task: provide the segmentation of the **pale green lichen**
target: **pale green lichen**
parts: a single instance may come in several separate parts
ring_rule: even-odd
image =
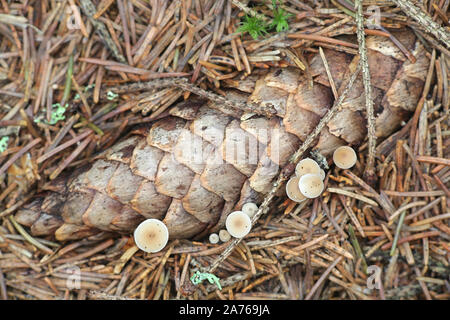
[[[92,84],[85,86],[83,90],[84,92],[88,92],[90,90],[95,87],[95,84]],[[80,99],[80,95],[78,93],[74,96],[74,100],[76,100]]]
[[[221,284],[220,283],[220,279],[216,276],[210,273],[203,273],[199,271],[196,271],[194,275],[190,279],[193,284],[198,285],[204,281],[204,280],[208,280],[210,282],[208,283],[214,284],[220,289],[218,290],[222,290]]]
[[[270,23],[267,23],[264,18],[264,16],[252,16],[246,15],[237,30],[237,32],[244,33],[249,33],[253,39],[257,40],[260,36],[262,37],[267,34],[269,30],[275,29],[278,33],[286,31],[289,29],[288,19],[294,15],[289,13],[281,7],[282,1],[272,0],[272,9],[273,17]]]
[[[9,139],[9,136],[4,136],[0,138],[0,153],[3,153],[7,148],[8,143]]]
[[[60,121],[65,119],[65,117],[64,113],[65,113],[68,106],[68,104],[64,105],[66,106],[61,106],[61,104],[60,103],[56,103],[52,105],[52,110],[50,122],[45,119],[45,114],[42,113],[34,119],[34,122],[37,123],[43,122],[47,124],[53,125]]]
[[[111,101],[112,100],[116,99],[118,96],[119,95],[111,91],[108,91],[107,94],[107,99]]]

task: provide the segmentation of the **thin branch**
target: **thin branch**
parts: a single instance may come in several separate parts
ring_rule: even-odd
[[[334,81],[331,75],[331,71],[328,63],[324,53],[322,47],[319,47],[319,52],[324,65],[327,76],[335,99],[339,98],[338,97],[337,89]]]
[[[360,61],[362,67],[362,71],[365,95],[365,100],[367,117],[368,137],[368,157],[364,173],[365,180],[369,182],[369,184],[373,185],[375,181],[376,177],[374,166],[375,162],[376,137],[375,132],[375,123],[374,110],[372,96],[372,90],[370,73],[368,64],[367,51],[365,43],[364,25],[364,21],[362,9],[362,0],[356,0],[355,3],[356,11],[357,37],[359,47]]]
[[[450,50],[447,50],[446,48],[439,44],[439,43],[436,39],[424,32],[418,29],[413,30],[419,35],[423,37],[426,40],[434,47],[441,52],[449,57],[450,57]]]
[[[450,37],[448,31],[447,31],[432,20],[432,18],[408,0],[392,0],[397,6],[401,8],[403,12],[404,12],[410,17],[418,22],[422,26],[425,31],[434,35],[437,40],[442,42],[447,48],[450,48]]]
[[[95,290],[89,290],[87,294],[90,299],[97,300],[138,300],[136,299],[130,298],[122,296],[116,295],[111,295],[101,291]]]
[[[128,93],[134,91],[150,90],[151,89],[169,87],[175,87],[195,94],[201,97],[203,97],[220,105],[220,107],[224,107],[229,110],[224,112],[226,113],[240,111],[255,113],[269,117],[274,116],[277,112],[274,107],[269,104],[255,104],[238,102],[227,98],[210,91],[201,88],[191,83],[189,83],[187,79],[181,78],[172,78],[168,79],[158,79],[146,82],[127,84],[106,90],[117,94]]]

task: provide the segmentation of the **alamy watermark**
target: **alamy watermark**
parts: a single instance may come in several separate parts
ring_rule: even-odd
[[[67,28],[70,30],[77,30],[81,29],[80,24],[81,21],[79,21],[80,17],[80,11],[78,6],[69,4],[65,9],[65,11],[68,16],[66,23]],[[67,0],[56,0],[59,2],[64,2]],[[61,4],[65,6],[65,3]],[[62,16],[60,19],[64,19]]]
[[[66,288],[70,290],[77,290],[81,289],[81,269],[77,266],[71,266],[65,269],[64,268],[64,272],[70,276],[67,277],[66,284]]]
[[[366,24],[367,28],[372,29],[380,29],[381,25],[381,12],[380,7],[379,7],[375,5],[370,5],[367,9],[368,18],[366,18]]]
[[[368,289],[375,289],[380,290],[381,288],[381,269],[379,266],[375,265],[371,265],[367,267],[367,274],[371,274],[367,279],[367,280],[366,284]]]
[[[68,29],[71,30],[76,30],[81,29],[80,24],[77,18],[78,17],[80,16],[78,7],[74,5],[70,5],[70,6],[66,8],[66,12],[70,15],[68,19],[66,24]]]
[[[207,163],[217,165],[223,164],[225,162],[235,165],[257,165],[266,151],[267,146],[259,141],[270,142],[270,159],[275,163],[279,163],[280,151],[280,140],[281,130],[277,128],[261,128],[253,130],[251,135],[239,127],[233,128],[228,128],[224,131],[213,127],[209,127],[203,130],[194,125],[193,132],[187,129],[182,129],[178,137],[178,140],[174,148],[173,153],[174,157],[183,163],[195,165],[201,165]]]

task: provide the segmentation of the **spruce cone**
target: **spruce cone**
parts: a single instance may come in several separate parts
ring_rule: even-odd
[[[250,96],[235,90],[228,90],[230,98],[257,103],[270,102],[277,111],[277,116],[271,119],[255,116],[240,122],[240,115],[223,114],[211,103],[192,98],[171,108],[171,116],[158,121],[152,125],[146,136],[135,135],[127,138],[101,154],[88,166],[77,170],[64,179],[58,179],[45,197],[39,197],[16,213],[17,222],[30,227],[33,235],[54,235],[59,240],[79,239],[103,231],[130,233],[145,218],[163,219],[169,230],[171,238],[184,238],[199,237],[222,227],[227,214],[249,201],[258,202],[270,188],[273,179],[331,106],[334,100],[320,55],[315,55],[310,61],[310,69],[315,81],[313,88],[303,72],[296,68],[271,69],[252,83],[246,82],[243,90],[252,91]],[[422,91],[429,62],[421,45],[410,32],[405,31],[394,34],[417,59],[415,63],[410,62],[389,39],[376,36],[367,37],[368,57],[373,88],[377,135],[381,138],[390,135],[415,109]],[[362,142],[366,134],[365,104],[361,74],[339,112],[321,133],[314,146],[325,157],[342,145],[356,145]],[[324,50],[339,94],[344,90],[346,82],[356,67],[360,57],[332,50]]]

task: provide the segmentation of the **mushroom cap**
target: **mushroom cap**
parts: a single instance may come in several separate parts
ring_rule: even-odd
[[[249,233],[249,232],[251,228],[251,220],[249,216],[243,212],[241,211],[235,211],[231,213],[227,216],[226,223],[226,228],[230,235],[237,238],[242,238]]]
[[[254,216],[258,210],[258,206],[255,203],[251,202],[247,202],[249,203],[245,203],[242,207],[242,212],[243,212],[249,216],[250,218]]]
[[[319,174],[321,169],[317,162],[310,158],[306,158],[300,161],[299,161],[297,165],[296,164],[295,172],[297,177],[301,177],[303,175],[308,173],[312,173]]]
[[[333,156],[333,160],[336,166],[342,169],[348,169],[352,167],[356,164],[357,158],[356,151],[355,153],[354,149],[348,146],[340,146],[334,151]]]
[[[209,239],[210,243],[215,244],[217,244],[219,241],[219,235],[215,233],[211,233],[209,237]]]
[[[225,242],[229,241],[231,238],[231,236],[227,230],[223,229],[222,228],[219,232],[219,237],[220,241]]]
[[[149,253],[153,253],[161,251],[166,245],[168,241],[169,237],[169,232],[165,224],[161,221],[157,219],[147,219],[140,223],[134,232],[134,240],[138,248],[144,251]]]
[[[300,177],[294,176],[287,182],[286,187],[286,193],[289,198],[293,201],[297,202],[301,202],[307,199],[300,191],[299,186],[299,181]]]
[[[319,196],[323,192],[324,188],[324,184],[319,174],[304,174],[299,180],[298,184],[300,192],[306,197],[309,198],[315,198]]]
[[[320,169],[320,173],[319,174],[322,180],[324,180],[326,176],[326,174],[324,170],[322,169]]]

